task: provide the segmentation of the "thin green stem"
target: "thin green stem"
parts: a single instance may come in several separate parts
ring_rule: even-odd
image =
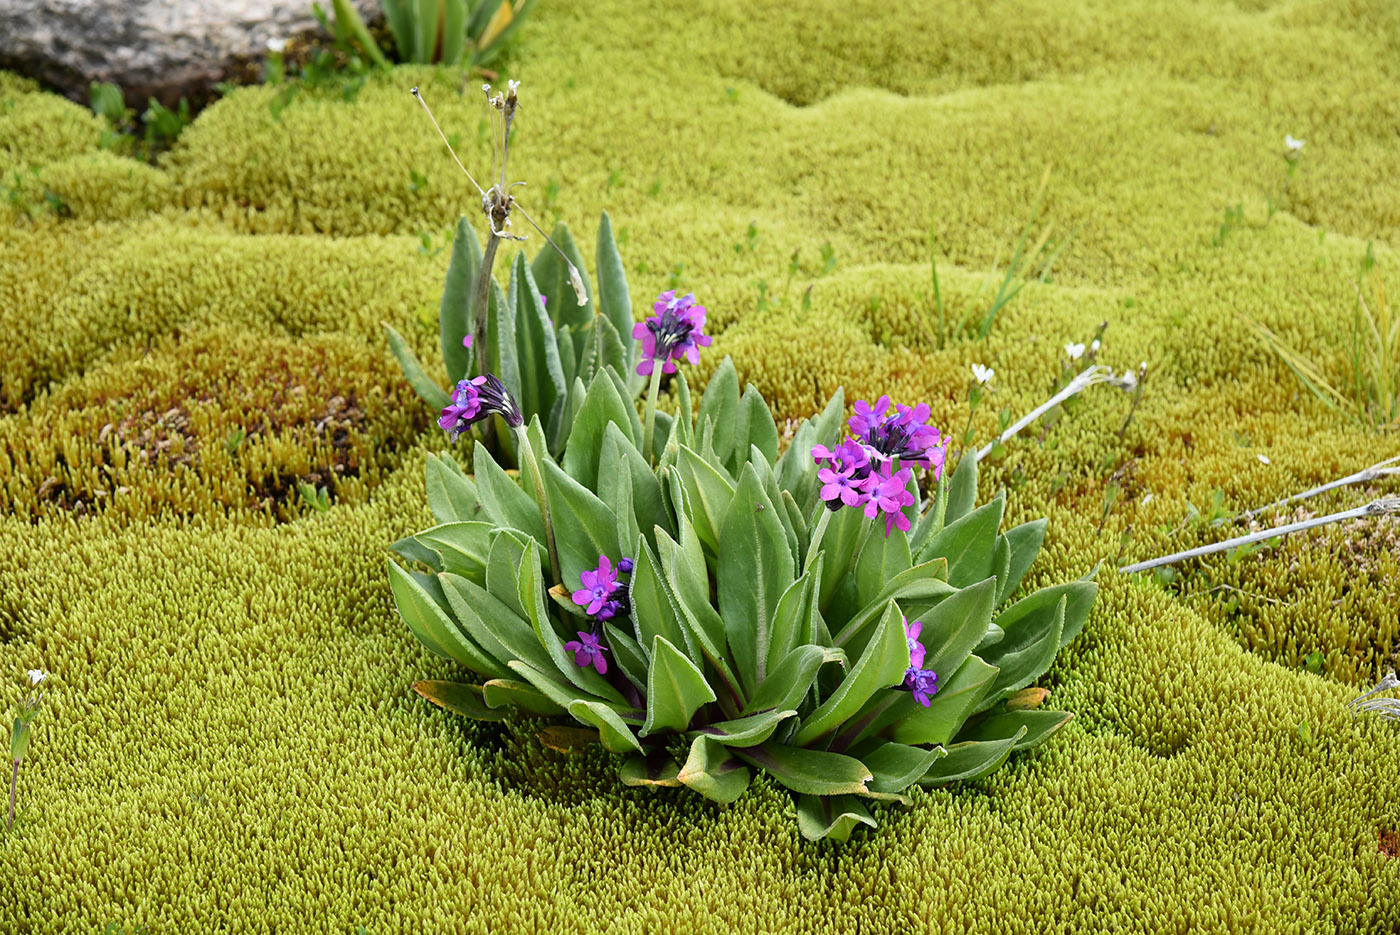
[[[541,470],[525,426],[521,425],[516,430],[521,467],[529,472],[534,488],[536,500],[540,508],[544,526],[553,583],[559,585],[563,584],[547,494],[544,485]]]
[[[7,831],[12,830],[14,818],[16,797],[17,779],[20,766],[20,762],[17,758],[13,764],[12,778],[10,791],[9,808],[9,812],[7,826]]]
[[[643,447],[649,463],[654,466],[655,462],[653,445],[656,409],[662,372],[661,361],[653,361],[653,369],[649,386],[646,408],[646,415]]]
[[[820,506],[821,514],[809,540],[806,564],[804,568],[804,572],[811,567],[813,559],[824,536],[826,530],[830,522],[831,516],[834,511],[826,507],[824,503]]]

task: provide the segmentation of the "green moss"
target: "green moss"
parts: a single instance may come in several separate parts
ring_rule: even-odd
[[[1400,732],[1342,707],[1392,657],[1397,593],[1392,525],[1343,527],[1232,563],[1223,555],[1187,566],[1174,587],[1114,574],[1112,564],[1222,539],[1230,529],[1181,524],[1189,503],[1250,509],[1379,460],[1378,440],[1322,409],[1250,332],[1247,315],[1339,367],[1353,274],[1369,240],[1388,280],[1400,266],[1395,5],[1378,0],[1191,5],[998,2],[984,8],[856,3],[633,5],[558,3],[533,18],[516,61],[526,97],[511,156],[526,206],[547,223],[557,211],[580,234],[610,210],[638,305],[673,284],[698,292],[718,333],[693,382],[698,387],[726,352],[786,417],[810,413],[834,388],[928,402],[951,435],[962,433],[970,363],[992,363],[998,374],[972,425],[979,441],[1049,395],[1067,343],[1109,321],[1100,360],[1122,368],[1149,362],[1148,393],[1127,428],[1128,396],[1097,387],[986,465],[985,490],[1008,486],[1013,521],[1049,515],[1051,534],[1030,586],[1081,575],[1103,560],[1095,615],[1046,680],[1052,706],[1078,714],[1064,733],[980,784],[929,793],[842,849],[802,844],[785,793],[762,785],[729,809],[619,787],[608,756],[553,752],[524,720],[484,727],[449,717],[411,694],[413,679],[451,675],[394,618],[383,571],[386,543],[429,523],[421,483],[424,451],[443,444],[389,360],[378,323],[393,323],[436,373],[435,306],[447,255],[421,256],[417,231],[438,232],[476,201],[406,90],[418,83],[474,171],[490,163],[481,105],[453,76],[408,68],[374,80],[352,101],[306,93],[274,115],[271,89],[241,89],[203,113],[154,168],[99,151],[100,125],[84,110],[0,73],[0,167],[31,205],[54,191],[68,213],[0,206],[0,585],[0,687],[16,697],[23,669],[43,666],[55,680],[18,788],[25,818],[0,844],[0,930],[97,931],[108,921],[160,931],[666,931],[1394,931],[1399,867],[1378,844],[1400,821],[1387,765],[1400,753]],[[1054,164],[1044,219],[1074,237],[1050,284],[1029,287],[1005,310],[988,343],[934,348],[926,237],[933,227],[949,310],[986,308],[986,271],[1006,262],[1045,165]],[[304,478],[355,460],[328,513],[259,507],[261,478]],[[364,410],[338,446],[319,428],[337,394]],[[1309,140],[1285,186],[1283,134]],[[1214,246],[1225,209],[1237,204],[1245,220]],[[1315,649],[1326,657],[1322,677],[1298,669]],[[781,302],[757,310],[760,279]],[[232,456],[224,442],[241,425],[249,435]],[[839,262],[819,276],[823,242]]]

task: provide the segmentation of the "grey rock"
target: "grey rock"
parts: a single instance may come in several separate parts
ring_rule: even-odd
[[[142,107],[151,96],[171,107],[184,95],[197,105],[212,95],[214,86],[267,54],[267,41],[308,34],[319,29],[311,11],[311,0],[0,0],[0,67],[35,78],[76,101],[87,103],[91,81],[110,81],[121,87],[130,106]],[[367,20],[380,15],[377,0],[353,0]],[[329,11],[329,0],[321,4]]]

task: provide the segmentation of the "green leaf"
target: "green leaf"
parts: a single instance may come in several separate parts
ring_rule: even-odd
[[[619,770],[619,775],[624,785],[636,787],[678,787],[682,785],[678,777],[680,767],[670,755],[664,751],[654,751],[647,755],[634,754],[623,763]]]
[[[878,597],[885,588],[887,583],[897,575],[910,569],[913,563],[909,548],[907,534],[899,529],[893,529],[888,537],[884,535],[883,523],[877,521],[869,525],[855,561],[855,577],[858,606],[864,606]]]
[[[769,740],[782,722],[799,714],[796,710],[780,710],[770,709],[739,718],[710,724],[692,733],[706,735],[722,745],[746,747],[759,745]]]
[[[389,549],[409,561],[421,563],[431,568],[436,572],[442,571],[441,557],[433,549],[422,543],[414,536],[409,536],[389,544]]]
[[[596,258],[598,278],[598,304],[601,311],[623,339],[627,352],[623,369],[625,373],[631,374],[637,362],[636,344],[632,339],[634,316],[624,268],[613,234],[609,215],[605,210],[600,218]]]
[[[612,651],[612,656],[618,667],[633,685],[640,691],[646,690],[648,661],[645,653],[632,635],[624,631],[610,622],[604,622],[603,628],[607,637],[607,645]]]
[[[696,737],[691,746],[689,755],[677,778],[686,786],[706,797],[721,804],[728,804],[738,799],[747,788],[751,780],[750,770],[726,747],[706,736],[702,735]]]
[[[942,675],[953,672],[959,668],[983,638],[991,622],[997,587],[997,579],[989,578],[984,581],[961,590],[942,601],[921,617],[922,627],[920,640],[927,649],[923,667]]]
[[[332,5],[335,12],[338,27],[343,27],[349,35],[353,36],[355,41],[376,65],[383,68],[390,68],[390,63],[371,35],[363,19],[354,5],[350,0],[332,0]]]
[[[703,394],[696,421],[696,426],[703,426],[707,418],[712,421],[714,450],[721,463],[727,463],[735,444],[735,431],[738,420],[740,392],[737,372],[731,359],[727,356],[711,377]]]
[[[796,792],[822,796],[866,792],[865,783],[874,777],[859,760],[840,754],[770,742],[752,748],[728,748],[747,763],[765,771],[780,783]]]
[[[745,711],[751,713],[771,709],[785,710],[797,708],[810,690],[822,665],[829,662],[845,663],[846,655],[841,649],[813,644],[806,644],[797,647],[788,653],[777,666],[773,668],[745,707]]]
[[[694,433],[692,401],[687,381],[683,372],[678,371],[674,378],[677,404],[675,420],[672,425],[679,444],[692,445]]]
[[[629,593],[633,619],[641,646],[648,646],[657,636],[661,636],[674,646],[683,646],[692,662],[700,662],[702,655],[685,630],[681,622],[680,612],[670,586],[663,577],[660,562],[649,544],[643,539],[638,555],[634,558],[634,568],[629,585]]]
[[[902,617],[896,603],[891,599],[872,637],[859,660],[836,689],[802,724],[794,740],[797,745],[808,745],[835,731],[864,705],[877,690],[900,684],[909,665],[909,651],[902,624]]]
[[[546,310],[556,325],[568,325],[576,331],[580,330],[593,319],[592,309],[579,303],[570,282],[569,267],[557,250],[547,247],[538,253],[532,265],[533,276],[542,291],[548,298]],[[566,225],[561,222],[552,230],[551,239],[576,267],[584,282],[585,294],[591,297],[594,293],[580,252]]]
[[[880,740],[863,745],[859,752],[853,751],[874,775],[869,787],[871,792],[889,794],[902,792],[925,775],[931,765],[946,754],[941,748],[928,749]]]
[[[491,538],[486,565],[486,590],[522,619],[526,618],[526,611],[519,594],[517,572],[525,559],[527,544],[533,540],[518,536],[515,531],[497,528]]]
[[[553,716],[566,714],[565,708],[555,703],[530,684],[511,679],[493,679],[483,684],[483,697],[486,703],[493,708],[509,706],[518,708],[529,713],[542,716]]]
[[[520,362],[516,356],[517,338],[515,332],[515,306],[494,278],[490,284],[490,297],[488,307],[488,322],[487,351],[477,351],[480,356],[477,367],[494,373],[516,400],[521,400],[523,396]],[[525,412],[527,417],[535,413]]]
[[[439,555],[441,567],[437,570],[451,572],[466,577],[481,585],[485,584],[487,562],[490,546],[490,534],[494,528],[491,523],[477,522],[457,522],[435,526],[417,535],[418,540]]]
[[[838,585],[849,578],[857,548],[870,523],[860,510],[843,508],[833,512],[821,538],[812,540],[808,546],[808,566],[812,563],[813,557],[819,551],[824,554],[825,558],[819,594],[819,608],[824,611],[829,607]],[[826,510],[825,505],[814,508],[820,510]]]
[[[405,378],[417,395],[432,409],[439,410],[449,405],[451,401],[450,394],[444,390],[429,377],[414,353],[395,329],[385,323],[384,327],[392,352],[398,361]]]
[[[550,459],[544,458],[541,465],[550,508],[561,570],[567,585],[574,586],[583,572],[597,567],[601,556],[607,555],[614,565],[621,555],[617,539],[617,522],[615,514],[597,496],[570,477]]]
[[[489,707],[483,699],[481,686],[455,682],[434,680],[424,680],[413,683],[413,688],[419,695],[440,707],[453,713],[479,720],[498,721],[506,718],[504,712]]]
[[[482,519],[475,483],[461,473],[449,456],[429,455],[425,470],[425,483],[429,508],[439,523],[477,520]]]
[[[1034,637],[1039,630],[1051,625],[1056,605],[1062,596],[1067,601],[1060,643],[1061,649],[1080,632],[1090,612],[1097,593],[1097,584],[1087,580],[1079,580],[1040,589],[1013,604],[996,617],[996,622],[1008,635],[1008,639],[998,650],[1004,652],[1017,648]]]
[[[412,62],[417,63],[428,64],[432,62],[432,57],[436,44],[438,20],[437,15],[438,0],[416,0],[414,43],[412,49]]]
[[[734,499],[735,487],[718,469],[689,447],[680,446],[676,471],[686,492],[695,530],[702,544],[714,554],[718,554],[720,530],[727,511]],[[673,503],[679,514],[682,505]]]
[[[474,351],[463,346],[463,339],[475,331],[471,308],[477,278],[482,262],[482,252],[474,231],[465,217],[461,217],[454,236],[451,258],[444,285],[439,314],[439,325],[442,354],[450,385],[466,377],[473,376]],[[463,0],[454,0],[459,6]]]
[[[774,505],[765,492],[752,465],[746,464],[724,519],[719,538],[717,577],[718,604],[733,660],[746,695],[751,695],[764,677],[768,654],[768,644],[776,608],[782,595],[794,581],[794,562],[784,530]]]
[[[507,675],[500,665],[463,634],[438,604],[410,574],[390,560],[387,564],[392,590],[399,613],[422,644],[437,655],[458,663],[480,674],[495,677]]]
[[[985,652],[987,661],[1001,670],[978,710],[983,710],[1028,685],[1047,671],[1060,647],[1060,639],[1065,618],[1067,598],[1062,595],[1051,616],[1037,615],[1025,617],[1008,627],[1004,619],[1006,614],[999,616],[998,623],[1005,632],[1004,638]]]
[[[616,504],[623,475],[630,477],[631,504],[636,526],[651,544],[655,545],[653,527],[658,525],[668,532],[675,532],[666,508],[664,492],[660,482],[639,451],[626,437],[621,429],[611,424],[605,431],[599,463],[598,494],[605,503]],[[619,543],[626,548],[636,540],[630,537],[624,539],[619,536]]]
[[[600,374],[588,388],[582,408],[572,424],[562,465],[568,474],[591,491],[599,488],[599,464],[608,425],[615,426],[626,441],[626,446],[635,450],[637,441],[628,416],[629,405],[618,393],[614,382],[604,374]]]
[[[1037,520],[1021,524],[1008,530],[1002,537],[1009,547],[1010,559],[1007,575],[999,587],[998,604],[1013,595],[1032,565],[1042,546],[1048,520],[1042,518]]]
[[[959,461],[950,479],[947,490],[947,504],[944,514],[945,526],[961,519],[971,513],[976,503],[978,482],[978,462],[974,451],[969,450]]]
[[[453,613],[463,628],[492,658],[507,666],[511,660],[520,660],[536,667],[551,668],[551,659],[524,617],[474,582],[460,576],[446,574],[441,577],[443,589]]]
[[[966,725],[956,738],[959,742],[1001,740],[1008,738],[1017,738],[1013,747],[1013,752],[1031,748],[1045,741],[1073,718],[1073,713],[1050,710],[1017,710],[990,714]]]
[[[650,666],[647,676],[647,717],[641,731],[642,736],[669,730],[680,732],[686,730],[695,711],[705,704],[715,701],[716,697],[699,667],[662,636],[658,635],[653,638]]]
[[[441,54],[439,60],[441,64],[456,67],[461,65],[466,42],[466,0],[443,0],[443,25]]]
[[[476,442],[474,460],[477,494],[487,519],[497,526],[518,528],[543,544],[545,539],[544,526],[539,507],[533,497],[528,493],[496,463],[481,443]]]
[[[764,667],[765,673],[770,673],[800,641],[800,636],[806,629],[806,624],[815,609],[817,583],[820,579],[822,558],[818,556],[816,565],[808,570],[785,590],[773,612]]]
[[[504,0],[482,0],[472,12],[467,22],[466,34],[475,41],[482,33],[493,18]],[[387,13],[387,3],[385,7]],[[477,64],[473,62],[469,64]]]
[[[509,285],[509,303],[514,315],[515,360],[520,368],[520,393],[516,397],[526,418],[538,415],[544,418],[553,409],[556,399],[567,392],[552,321],[541,306],[538,288],[522,253],[518,253],[513,264]]]
[[[956,781],[964,781],[976,779],[986,775],[1005,763],[1020,738],[1019,734],[1003,740],[959,743],[948,747],[948,755],[934,763],[927,774],[920,780],[920,785],[929,788]]]
[[[944,527],[924,548],[918,557],[921,562],[941,557],[948,560],[948,582],[955,587],[963,587],[982,580],[996,573],[992,563],[998,528],[1001,522],[1005,501],[1004,492],[990,502]]]
[[[872,601],[851,617],[838,633],[834,641],[836,645],[846,647],[853,653],[864,646],[863,630],[882,614],[888,600],[898,600],[910,607],[934,603],[957,591],[944,580],[946,573],[946,562],[942,559],[936,559],[913,567],[896,575]]]
[[[798,827],[805,839],[813,841],[827,838],[839,842],[846,842],[856,827],[863,824],[873,828],[878,824],[860,800],[851,795],[827,796],[801,795],[797,800]]]
[[[735,441],[733,449],[737,459],[730,471],[737,473],[743,464],[738,459],[748,452],[750,447],[755,447],[761,452],[769,465],[776,463],[779,436],[772,412],[757,389],[750,384],[746,386],[739,404],[738,424],[735,431]]]
[[[909,696],[900,698],[881,720],[883,724],[872,725],[872,732],[884,731],[884,725],[893,724],[893,729],[884,732],[895,741],[907,744],[944,744],[954,737],[990,687],[998,672],[997,668],[988,664],[975,654],[966,658],[950,678],[940,675],[940,685],[928,708],[923,708]]]
[[[641,751],[641,746],[631,729],[613,709],[601,703],[579,700],[568,704],[568,713],[581,722],[598,729],[603,747],[612,753],[625,753],[633,751]]]
[[[381,0],[381,6],[401,57],[407,62],[412,46],[412,23],[409,5],[414,0]]]
[[[658,551],[684,627],[694,638],[704,657],[717,666],[731,685],[738,686],[727,664],[729,654],[724,621],[711,603],[708,567],[698,537],[689,523],[682,519],[679,542],[657,530]]]
[[[553,671],[553,666],[549,666],[549,671],[535,667],[521,660],[512,660],[509,664],[510,669],[521,676],[548,699],[567,710],[574,703],[580,701],[599,704],[621,717],[620,709],[590,695],[572,684],[565,681]],[[640,724],[641,712],[627,710],[627,715]],[[584,721],[590,726],[599,726],[591,721]]]

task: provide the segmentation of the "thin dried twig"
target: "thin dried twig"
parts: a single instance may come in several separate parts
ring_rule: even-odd
[[[1263,506],[1231,517],[1222,517],[1212,522],[1213,526],[1234,521],[1246,520],[1277,507],[1296,501],[1313,497],[1347,485],[1370,482],[1388,476],[1400,476],[1400,466],[1390,467],[1400,461],[1400,454],[1357,472]]]

